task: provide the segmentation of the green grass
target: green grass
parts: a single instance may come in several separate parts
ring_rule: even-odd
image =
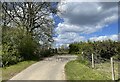
[[[102,68],[98,68],[100,69],[96,68],[94,69],[90,68],[87,66],[83,64],[82,64],[76,60],[70,62],[68,62],[65,67],[66,79],[69,80],[111,80],[111,71],[110,73],[109,69],[106,71],[101,69],[104,69]],[[104,62],[104,67],[105,65],[109,67],[107,68],[110,68],[108,64],[107,63],[105,64]],[[99,67],[98,64],[97,67]]]
[[[111,79],[112,78],[111,75],[111,66],[110,62],[105,62],[107,63],[97,64],[96,64],[95,68],[97,68],[95,69],[99,71],[104,74],[105,74]],[[118,77],[118,62],[114,62],[114,66],[115,78],[117,81]]]
[[[13,77],[13,76],[17,74],[29,66],[37,62],[38,61],[24,61],[17,64],[13,65],[12,65],[8,67],[0,68],[1,71],[2,69],[2,80],[8,80]]]

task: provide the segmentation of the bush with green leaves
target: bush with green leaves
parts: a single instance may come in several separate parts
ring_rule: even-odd
[[[29,60],[35,58],[33,57],[37,57],[37,54],[35,54],[36,51],[38,46],[37,42],[34,40],[30,34],[27,34],[24,36],[23,37],[20,41],[18,45],[18,49],[20,54],[24,59],[25,60]]]
[[[20,55],[17,49],[13,48],[14,47],[7,45],[9,44],[5,45],[4,43],[3,48],[3,49],[2,53],[3,51],[2,55],[2,59],[3,67],[7,65],[17,64],[15,63],[22,61],[23,59]]]
[[[1,27],[3,28],[2,37],[2,48],[3,46],[2,53],[2,60],[3,66],[7,66],[9,65],[16,64],[16,63],[24,60],[28,60],[33,59],[38,57],[38,55],[36,51],[39,46],[37,42],[35,41],[37,40],[34,40],[31,34],[26,33],[26,31],[22,29],[15,28],[9,27]]]
[[[99,63],[101,59],[102,60],[107,60],[108,59],[109,61],[110,57],[114,56],[118,59],[120,59],[120,53],[119,55],[120,49],[120,42],[110,41],[112,40],[107,40],[105,41],[96,41],[92,42],[88,41],[89,42],[83,42],[73,43],[69,45],[69,49],[70,47],[69,52],[71,53],[80,54],[82,55],[78,55],[81,56],[86,59],[90,61],[91,61],[92,57],[91,55],[94,54],[95,61]],[[83,53],[83,54],[80,53],[84,52]],[[80,58],[82,57],[78,57]]]
[[[23,58],[21,57],[17,48],[18,47],[17,38],[17,33],[16,29],[11,28],[7,27],[1,27],[3,28],[2,31],[3,29],[2,36],[2,66],[8,66],[6,65],[16,64],[18,62],[22,61]]]
[[[17,27],[16,29],[16,27],[12,27],[2,26],[2,46],[3,48],[1,54],[2,52],[2,66],[7,66],[18,63],[18,62],[26,60],[37,60],[41,58],[42,57],[51,56],[54,52],[53,53],[52,49],[48,49],[45,45],[45,49],[43,46],[45,44],[41,45],[39,44],[39,40],[34,37],[33,37],[32,33],[30,33],[23,29]]]

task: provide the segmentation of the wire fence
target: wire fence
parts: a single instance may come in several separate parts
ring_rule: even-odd
[[[105,74],[102,76],[105,76],[106,75],[108,79],[115,80],[119,80],[120,82],[120,60],[118,58],[114,57],[104,58],[100,56],[100,55],[96,53],[91,53],[93,54],[89,53],[84,53],[86,52],[83,53],[82,51],[81,55],[79,52],[78,54],[80,54],[78,57],[78,60],[82,63],[83,63],[94,70],[96,70],[100,72],[101,74]],[[87,60],[87,64],[86,62]]]
[[[101,58],[101,57],[94,56],[94,54],[92,54],[91,57],[91,61],[89,65],[91,67],[96,70],[100,71],[102,74],[102,72],[107,75],[108,78],[111,78],[111,80],[116,80],[120,79],[118,71],[119,71],[119,67],[120,63],[119,65],[120,61],[116,59],[111,57],[110,59]]]

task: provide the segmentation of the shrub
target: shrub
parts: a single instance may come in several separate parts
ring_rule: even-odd
[[[24,59],[25,60],[29,60],[35,58],[33,57],[37,57],[37,55],[35,53],[35,52],[37,49],[38,44],[37,43],[32,37],[30,34],[27,34],[24,36],[23,37],[20,41],[18,47],[19,52],[20,54]]]
[[[16,37],[16,33],[15,29],[11,28],[10,30],[9,27],[1,27],[3,28],[2,37],[2,66],[8,66],[6,65],[16,64],[18,62],[22,61],[22,58],[19,53],[17,48],[17,44],[16,43],[18,42],[14,42],[17,40],[14,40],[18,37]]]
[[[35,54],[35,50],[36,51],[38,46],[39,46],[36,41],[35,41],[31,35],[32,34],[28,34],[23,30],[17,28],[7,27],[1,27],[3,28],[2,37],[2,48],[3,46],[2,53],[2,60],[3,66],[12,65],[12,64],[16,64],[16,63],[24,60],[33,59],[36,57],[38,56]]]
[[[6,66],[10,65],[15,64],[18,62],[22,61],[23,59],[20,55],[18,51],[18,50],[15,45],[11,45],[8,41],[5,45],[5,43],[3,44],[2,55],[2,59],[3,67]]]
[[[84,42],[74,43],[70,44],[69,49],[70,47],[69,52],[72,53],[77,54],[75,53],[80,54],[82,55],[78,55],[83,57],[83,58],[88,60],[91,61],[92,57],[91,59],[92,52],[94,54],[94,58],[97,63],[102,62],[103,62],[110,59],[110,57],[114,56],[119,59],[120,59],[120,53],[119,55],[120,47],[120,42],[110,41],[112,40],[108,40],[104,41],[100,42],[100,41],[93,42],[87,41],[89,42]],[[83,54],[80,53],[84,52],[83,53]]]

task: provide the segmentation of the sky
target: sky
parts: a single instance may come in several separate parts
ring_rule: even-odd
[[[54,46],[56,47],[60,47],[62,45],[69,45],[70,43],[84,41],[90,40],[93,41],[101,41],[110,39],[116,41],[118,40],[118,7],[116,2],[66,2],[68,3],[58,5],[58,9],[60,10],[60,14],[59,12],[58,15],[54,15],[53,17],[55,22],[55,30],[54,28],[55,34],[53,38],[55,42],[54,41]]]

